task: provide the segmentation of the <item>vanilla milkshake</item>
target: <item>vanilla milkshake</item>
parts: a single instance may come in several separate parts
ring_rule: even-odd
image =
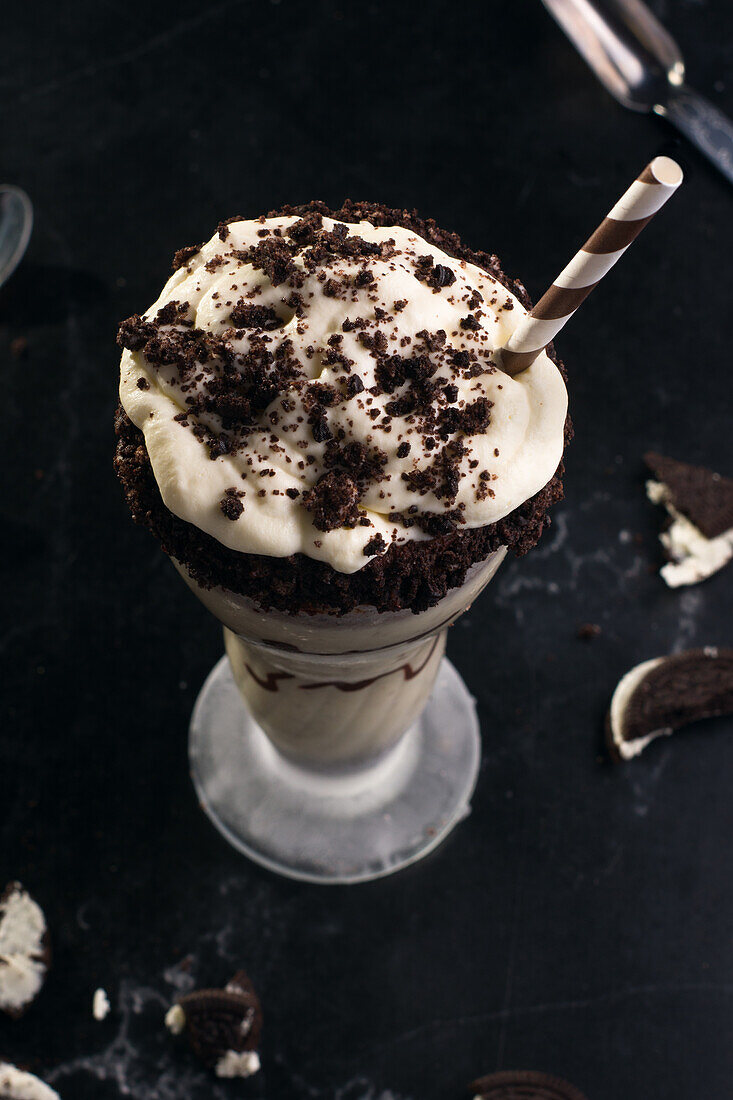
[[[551,504],[563,495],[559,477],[568,428],[565,378],[550,349],[516,378],[501,372],[497,353],[528,311],[525,289],[504,275],[495,256],[466,250],[458,238],[415,216],[371,204],[347,204],[336,212],[314,203],[254,219],[229,219],[206,244],[177,253],[173,274],[150,310],[123,321],[117,467],[133,516],[154,532],[191,588],[226,627],[226,648],[235,682],[257,722],[280,754],[308,769],[357,768],[384,755],[419,718],[440,667],[447,628],[488,582],[507,551],[523,554],[539,539]]]

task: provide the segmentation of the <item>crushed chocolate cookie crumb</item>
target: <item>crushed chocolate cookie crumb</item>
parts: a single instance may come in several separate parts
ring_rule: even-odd
[[[460,350],[451,350],[449,353],[449,360],[456,369],[463,371],[467,370],[471,366],[472,358],[475,359],[475,354],[465,348]]]
[[[309,412],[308,421],[311,426],[312,434],[314,441],[318,443],[323,442],[332,438],[332,433],[328,424],[325,409],[321,406],[317,405]]]
[[[478,501],[482,501],[489,497],[494,498],[495,494],[489,483],[493,476],[486,470],[482,470],[479,475],[479,483],[476,489],[475,496]]]
[[[117,340],[118,346],[131,351],[139,351],[145,346],[146,342],[157,334],[157,327],[151,322],[146,322],[139,314],[135,314],[120,323],[118,329]]]
[[[405,366],[405,358],[395,355],[378,363],[375,369],[375,379],[381,392],[390,393],[405,383],[407,376]]]
[[[321,214],[314,212],[307,215],[291,226],[286,231],[287,236],[301,246],[305,246],[314,243],[317,239],[319,234],[323,228],[323,219]]]
[[[427,280],[429,285],[436,291],[445,287],[451,286],[456,280],[456,274],[448,267],[438,263],[433,269]]]
[[[451,286],[456,280],[455,274],[447,265],[435,264],[432,256],[426,255],[415,258],[415,273],[418,280],[425,282],[437,292],[444,287]]]
[[[227,439],[223,436],[211,439],[208,444],[209,454],[210,458],[213,460],[224,455],[229,454],[231,449]]]
[[[227,260],[225,256],[216,256],[205,263],[204,268],[208,273],[212,273],[222,266],[226,264]]]
[[[389,459],[386,452],[376,447],[371,447],[361,442],[353,441],[343,444],[331,439],[326,446],[323,459],[328,467],[341,467],[353,478],[360,490],[385,479],[385,468]]]
[[[325,297],[333,298],[337,298],[341,296],[344,289],[344,284],[333,278],[328,278],[323,284],[323,293]]]
[[[321,477],[314,487],[303,494],[303,504],[312,513],[314,526],[319,530],[326,532],[344,527],[354,527],[359,519],[358,501],[359,497],[358,488],[354,480],[346,473],[339,471],[330,471]]]
[[[271,331],[282,326],[283,322],[273,308],[249,303],[240,298],[230,314],[232,323],[238,328],[250,328]]]
[[[340,401],[340,395],[338,390],[333,386],[329,384],[316,381],[309,384],[304,392],[303,399],[304,404],[307,410],[314,405],[319,405],[330,407],[336,404]]]
[[[416,278],[421,281],[427,282],[431,274],[434,263],[433,257],[429,255],[425,255],[416,257],[414,265]]]
[[[442,410],[438,416],[438,430],[441,438],[445,438],[449,435],[459,431],[469,436],[483,434],[487,431],[491,418],[491,408],[494,403],[483,397],[479,397],[475,402],[465,405],[462,409],[452,406]]]
[[[387,337],[383,331],[377,330],[374,334],[364,331],[359,332],[357,340],[374,355],[378,356],[386,352],[388,345]]]
[[[351,398],[364,391],[364,384],[361,378],[358,374],[351,374],[346,381],[346,392],[348,397]]]
[[[234,488],[228,488],[225,493],[220,502],[220,509],[227,519],[234,521],[238,520],[244,511],[244,507],[240,498],[240,493]]]
[[[191,328],[191,322],[188,321],[187,316],[190,307],[188,302],[170,301],[156,312],[155,323],[160,326],[177,325],[185,325]]]
[[[229,225],[235,222],[246,220],[241,216],[234,216],[219,223],[217,230],[218,236],[222,242],[226,240],[230,234]]]
[[[304,279],[304,274],[294,261],[295,245],[291,245],[282,238],[271,237],[263,240],[242,253],[235,250],[234,255],[258,269],[264,271],[274,287],[287,282],[293,287],[297,289],[303,285]]]
[[[387,545],[382,535],[378,533],[364,545],[363,552],[364,556],[372,556],[383,553],[386,549]]]
[[[447,338],[446,330],[440,329],[432,333],[424,329],[416,332],[416,337],[422,341],[430,352],[438,351],[445,345]]]
[[[473,435],[485,433],[489,425],[491,417],[490,410],[494,403],[484,397],[480,397],[474,402],[465,406],[461,413],[460,430],[467,435]]]
[[[174,272],[182,267],[187,265],[191,259],[199,253],[202,245],[196,246],[187,246],[180,249],[175,253],[172,262],[172,271]]]

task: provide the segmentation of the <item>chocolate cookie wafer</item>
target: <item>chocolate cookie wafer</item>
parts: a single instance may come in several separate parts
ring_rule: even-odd
[[[638,756],[650,742],[658,737],[671,734],[676,730],[696,720],[733,713],[733,650],[707,647],[643,662],[632,669],[621,679],[614,693],[606,723],[607,741],[612,757],[618,762]]]

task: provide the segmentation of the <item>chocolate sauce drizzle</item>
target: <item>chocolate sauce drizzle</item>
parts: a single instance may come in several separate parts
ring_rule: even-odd
[[[424,661],[416,669],[409,663],[388,670],[373,677],[353,682],[335,681],[304,682],[296,685],[299,690],[309,691],[332,687],[343,692],[354,692],[365,689],[377,681],[394,673],[402,672],[406,681],[413,679],[425,669],[434,654],[438,641],[438,636],[436,636]],[[266,691],[275,693],[279,691],[278,681],[298,679],[294,674],[282,672],[270,672],[261,678],[246,661],[244,667],[255,682]]]

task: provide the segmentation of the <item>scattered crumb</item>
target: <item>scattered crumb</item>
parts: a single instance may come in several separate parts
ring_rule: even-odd
[[[92,1010],[94,1019],[98,1021],[104,1020],[109,1013],[110,1009],[110,1003],[105,990],[98,987],[93,996],[93,1001]]]
[[[165,1016],[165,1025],[173,1035],[181,1035],[184,1029],[186,1020],[184,1011],[179,1004],[174,1004],[168,1011]]]
[[[602,632],[600,625],[592,623],[583,623],[578,626],[576,634],[578,639],[589,641],[599,636]]]

